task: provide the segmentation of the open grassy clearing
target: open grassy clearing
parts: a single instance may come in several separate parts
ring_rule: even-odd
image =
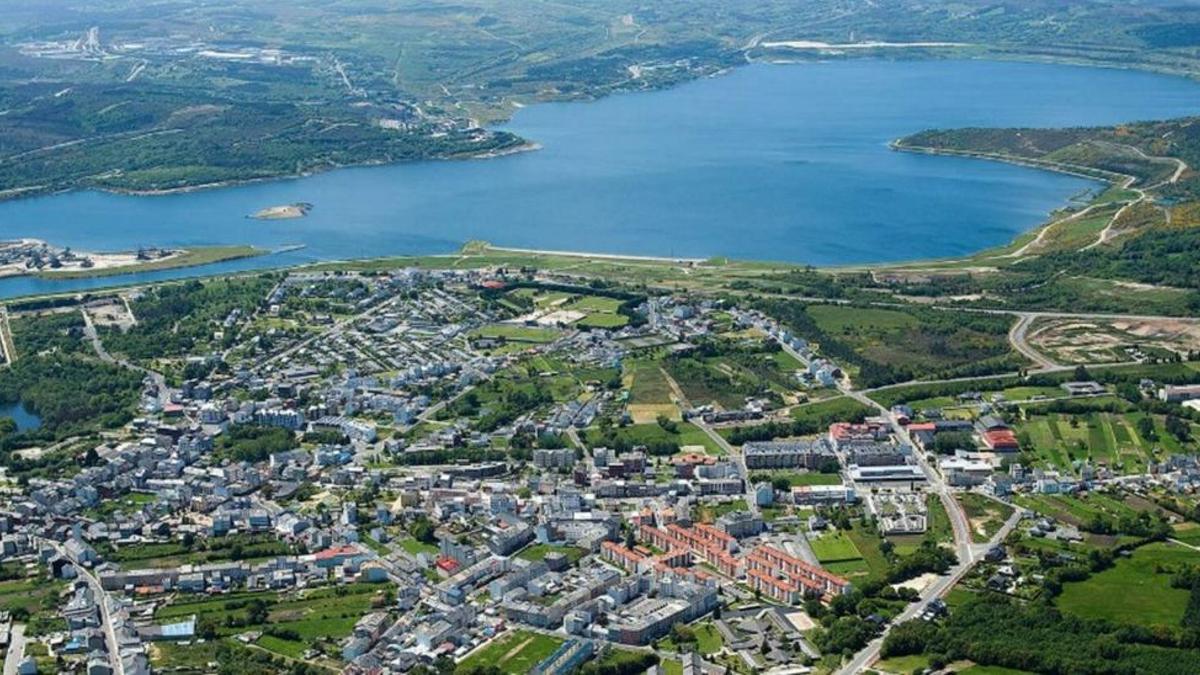
[[[513,342],[536,344],[542,344],[552,342],[560,335],[559,331],[548,328],[510,324],[492,324],[472,331],[472,337],[496,339],[502,339]]]
[[[1152,543],[1135,550],[1131,556],[1118,558],[1113,567],[1093,575],[1084,581],[1064,584],[1063,591],[1055,603],[1062,611],[1088,618],[1104,619],[1149,627],[1157,625],[1177,627],[1187,604],[1189,592],[1183,589],[1171,588],[1170,574],[1158,571],[1167,566],[1194,565],[1200,561],[1200,553],[1182,546],[1166,543]]]
[[[701,522],[711,524],[725,514],[741,511],[749,511],[749,508],[745,500],[739,498],[724,502],[707,502],[699,504],[696,508],[696,519]]]
[[[1104,518],[1115,519],[1124,516],[1136,516],[1137,510],[1127,504],[1099,493],[1091,493],[1083,496],[1031,494],[1015,495],[1014,502],[1019,506],[1076,526],[1082,525],[1096,518]]]
[[[955,497],[963,509],[970,523],[972,540],[977,543],[987,542],[999,531],[1013,511],[1013,507],[976,493],[957,493]]]
[[[386,595],[391,586],[384,584],[350,584],[342,586],[313,588],[291,593],[259,592],[238,593],[218,598],[178,596],[155,612],[155,621],[166,621],[196,615],[199,626],[210,626],[219,637],[228,637],[249,631],[263,631],[263,636],[255,643],[260,647],[289,658],[299,658],[309,649],[315,648],[336,654],[338,641],[350,634],[359,618],[374,607],[386,604]],[[266,621],[254,623],[252,609],[260,605],[265,612]]]
[[[820,562],[827,563],[862,560],[863,557],[854,543],[846,533],[839,531],[833,531],[809,539],[810,546]]]
[[[565,640],[526,630],[517,630],[498,637],[470,654],[458,664],[458,671],[466,671],[478,666],[492,666],[509,675],[526,675],[532,668],[552,654]]]
[[[629,360],[624,365],[626,385],[630,390],[630,404],[672,405],[673,401],[669,384],[657,361],[641,360]]]
[[[673,444],[682,449],[688,446],[703,447],[706,454],[723,455],[722,449],[703,431],[689,422],[676,422],[674,432],[657,423],[635,424],[613,428],[612,432],[616,438],[623,439],[633,446],[643,445],[652,446],[659,444]],[[584,431],[583,438],[588,447],[603,447],[607,441],[599,428],[594,427]]]
[[[822,473],[814,471],[793,471],[783,470],[767,471],[757,470],[751,472],[751,478],[756,481],[762,479],[773,482],[786,480],[790,487],[803,486],[830,485],[839,485],[843,482],[839,473]]]
[[[534,561],[542,561],[549,553],[560,553],[567,557],[570,564],[574,564],[586,554],[586,550],[572,546],[560,546],[548,544],[534,544],[517,553],[517,557],[527,560]]]

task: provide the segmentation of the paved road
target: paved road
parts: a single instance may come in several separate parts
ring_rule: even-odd
[[[14,623],[11,630],[10,645],[4,662],[3,675],[17,675],[19,665],[24,656],[26,641],[25,635],[26,629],[26,624]]]
[[[863,672],[879,658],[883,642],[893,626],[915,618],[921,613],[932,599],[942,597],[973,567],[977,560],[972,560],[965,562],[960,559],[959,564],[952,568],[948,575],[941,577],[920,594],[920,600],[910,605],[887,626],[882,634],[872,641],[837,671],[835,675],[855,675]],[[1016,526],[1020,519],[1020,509],[1014,511],[1005,524],[987,543],[979,546],[984,550],[1002,542]]]
[[[85,307],[80,309],[85,323],[84,334],[90,341],[98,357],[105,362],[139,372],[152,379],[155,384],[159,405],[164,406],[170,403],[169,389],[162,374],[137,365],[123,359],[119,359],[111,355],[104,346],[100,338],[93,322]]]
[[[1008,333],[1009,340],[1015,349],[1028,359],[1036,364],[1040,370],[1049,370],[1058,369],[1062,366],[1039,352],[1028,343],[1027,338],[1028,330],[1037,317],[1027,314],[1021,314]]]
[[[926,476],[931,491],[938,495],[950,519],[954,535],[956,552],[960,561],[970,561],[974,554],[970,545],[971,540],[969,523],[964,512],[937,471],[930,466],[923,453],[919,451],[905,427],[898,422],[891,412],[862,393],[845,387],[843,391],[847,395],[865,405],[879,411],[892,427],[893,433],[898,440],[911,448],[913,456]]]
[[[42,540],[65,558],[71,561],[81,579],[85,581],[91,589],[96,603],[99,608],[101,624],[105,638],[107,649],[107,657],[111,668],[114,675],[124,675],[124,664],[121,658],[109,606],[109,594],[103,588],[95,575],[70,555],[66,548],[57,542],[50,540]]]
[[[10,364],[16,361],[17,356],[14,343],[12,337],[7,306],[0,306],[0,357],[3,357],[3,364]]]

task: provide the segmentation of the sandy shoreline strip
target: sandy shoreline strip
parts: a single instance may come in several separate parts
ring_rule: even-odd
[[[706,262],[706,258],[675,257],[617,254],[595,253],[590,252],[559,250],[488,246],[486,251],[541,255],[561,257],[575,257],[618,261],[623,260],[646,262],[676,263],[700,264]]]

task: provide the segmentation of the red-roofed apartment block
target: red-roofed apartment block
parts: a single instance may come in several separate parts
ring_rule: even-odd
[[[793,604],[800,602],[806,594],[817,594],[825,600],[849,591],[851,587],[848,581],[821,568],[805,562],[771,546],[758,546],[745,558],[746,573],[750,586],[776,600]]]

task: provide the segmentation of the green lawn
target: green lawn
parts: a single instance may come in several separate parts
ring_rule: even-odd
[[[1113,567],[1093,575],[1085,581],[1065,584],[1056,604],[1062,611],[1087,618],[1095,618],[1146,626],[1162,625],[1177,628],[1188,601],[1189,591],[1170,587],[1170,572],[1159,572],[1160,568],[1194,565],[1200,557],[1195,551],[1181,546],[1163,542],[1150,544],[1135,550],[1131,556],[1118,558]]]
[[[525,630],[518,630],[499,637],[469,655],[458,664],[457,671],[464,671],[476,666],[494,666],[504,673],[511,675],[523,675],[555,651],[565,640]]]
[[[590,313],[575,323],[575,326],[581,328],[593,328],[610,329],[624,327],[628,322],[628,318],[622,314],[604,313]]]
[[[930,656],[918,655],[901,656],[884,659],[877,662],[874,667],[877,670],[898,675],[908,675],[919,669],[923,669],[928,667],[930,662]]]
[[[871,413],[871,409],[854,399],[847,396],[838,396],[838,397],[825,400],[816,403],[794,407],[791,411],[791,416],[797,420],[804,420],[808,419],[815,420],[834,416],[844,419],[850,419],[861,412]]]
[[[753,480],[764,478],[769,481],[783,479],[788,481],[789,486],[793,487],[800,486],[833,485],[841,485],[842,481],[840,474],[835,473],[805,472],[780,470],[776,471],[752,471],[751,476]]]
[[[719,652],[723,646],[723,639],[721,634],[713,624],[709,623],[705,623],[694,626],[694,630],[697,640],[697,649],[702,654],[713,654]]]
[[[728,502],[714,503],[702,503],[698,505],[696,511],[697,519],[702,522],[711,523],[723,515],[737,511],[748,511],[749,507],[743,499],[735,499]]]
[[[553,329],[512,324],[493,324],[475,330],[471,335],[482,338],[502,338],[508,341],[538,344],[552,342],[560,335],[559,331]]]
[[[883,579],[888,570],[889,564],[880,547],[882,539],[879,535],[866,532],[860,528],[856,528],[847,533],[861,555],[866,565],[867,571],[871,579]]]
[[[838,531],[828,533],[809,539],[812,550],[821,563],[858,560],[864,558],[855,544],[845,532]]]
[[[953,529],[944,505],[938,496],[932,494],[926,497],[927,515],[927,530],[925,534],[926,538],[937,543],[952,543],[954,538]]]
[[[535,544],[528,547],[517,554],[517,557],[527,560],[534,561],[539,561],[544,559],[547,554],[556,552],[564,554],[572,565],[585,555],[586,551],[580,548],[571,546],[559,546],[547,544]]]
[[[416,555],[420,553],[426,553],[432,555],[437,554],[439,550],[436,545],[421,542],[412,537],[406,537],[397,541],[400,548],[412,555]]]

